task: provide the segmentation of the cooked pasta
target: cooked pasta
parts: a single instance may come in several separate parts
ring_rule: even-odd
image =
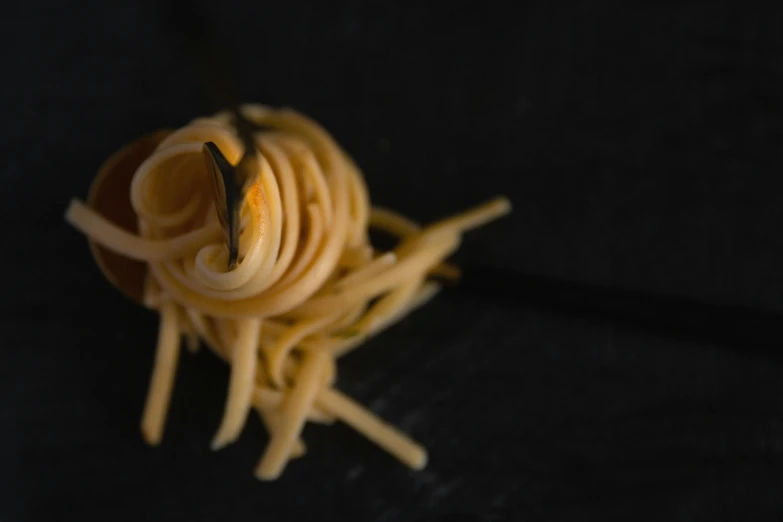
[[[335,389],[337,360],[432,298],[439,288],[428,276],[455,277],[459,272],[444,260],[459,247],[462,234],[510,211],[509,201],[499,198],[474,209],[424,227],[387,209],[371,208],[368,192],[358,168],[327,132],[311,120],[291,110],[249,105],[242,107],[243,115],[265,128],[255,134],[257,178],[247,192],[240,214],[239,262],[233,270],[227,269],[227,254],[201,150],[204,142],[214,142],[233,165],[244,152],[227,113],[201,118],[168,135],[134,173],[128,196],[138,219],[138,235],[123,229],[80,201],[72,200],[65,219],[95,242],[120,255],[147,263],[144,304],[161,314],[155,361],[141,425],[142,437],[153,446],[161,441],[183,336],[192,351],[202,342],[230,365],[230,376],[223,417],[211,444],[214,450],[236,441],[252,409],[256,409],[270,436],[255,473],[260,480],[277,478],[290,460],[306,453],[301,434],[306,422],[345,422],[410,467],[418,470],[427,464],[426,449]],[[380,252],[369,243],[370,226],[399,237],[399,244],[390,252]]]

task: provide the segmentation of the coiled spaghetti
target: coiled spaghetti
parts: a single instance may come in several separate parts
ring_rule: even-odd
[[[155,364],[142,420],[142,433],[148,444],[160,443],[183,335],[194,350],[201,340],[232,366],[223,418],[211,445],[216,450],[237,439],[251,409],[256,408],[271,437],[255,473],[259,479],[276,479],[289,460],[306,452],[300,435],[306,421],[328,423],[338,419],[349,424],[412,468],[423,468],[427,458],[425,449],[335,389],[335,360],[426,302],[439,288],[426,277],[434,271],[448,272],[450,267],[441,263],[459,246],[462,233],[510,211],[506,199],[497,199],[470,211],[423,228],[391,211],[371,208],[367,189],[358,169],[322,127],[296,112],[251,105],[241,108],[246,117],[271,130],[255,133],[258,174],[243,203],[238,266],[230,271],[201,150],[203,143],[213,141],[234,165],[244,151],[227,114],[198,119],[167,136],[133,176],[129,197],[138,218],[139,235],[129,234],[77,200],[72,201],[65,218],[94,241],[121,255],[148,263],[144,302],[159,311],[161,320]],[[367,237],[370,225],[400,237],[399,244],[390,252],[376,252]]]

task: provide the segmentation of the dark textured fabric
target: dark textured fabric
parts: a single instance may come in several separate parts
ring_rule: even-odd
[[[0,520],[350,520],[365,521],[476,520],[754,521],[783,519],[783,366],[779,362],[643,335],[605,324],[561,319],[450,291],[340,363],[339,387],[428,446],[432,459],[424,472],[411,472],[344,426],[305,428],[308,456],[291,463],[280,481],[264,485],[251,477],[267,436],[253,417],[239,442],[215,454],[207,446],[222,413],[228,368],[206,351],[182,356],[164,442],[157,450],[143,445],[138,427],[156,339],[156,317],[123,300],[102,278],[91,259],[84,239],[62,221],[69,197],[84,197],[96,168],[117,147],[146,131],[180,125],[213,109],[176,39],[165,33],[156,4],[124,2],[12,2],[0,15],[2,145],[0,211],[3,226],[0,370]],[[426,222],[504,192],[515,204],[513,216],[468,235],[457,260],[590,282],[666,291],[726,303],[753,304],[783,311],[783,213],[779,178],[783,161],[783,19],[775,9],[705,2],[475,2],[470,8],[419,2],[223,2],[213,5],[217,29],[245,100],[293,107],[321,121],[364,169],[374,201]]]

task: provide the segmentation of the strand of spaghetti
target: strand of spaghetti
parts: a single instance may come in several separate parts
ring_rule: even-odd
[[[323,340],[304,341],[302,345],[303,349],[310,350],[328,350],[336,357],[341,357],[393,325],[406,316],[425,304],[435,296],[440,289],[439,285],[432,283],[425,283],[410,299],[397,309],[389,311],[387,315],[372,317],[368,328],[349,338],[330,338]]]
[[[272,278],[277,281],[282,277],[292,263],[298,242],[298,237],[300,230],[300,208],[297,193],[297,184],[290,161],[281,149],[271,140],[257,139],[257,146],[260,152],[266,157],[277,180],[284,214],[281,218],[283,235],[282,240],[282,245]]]
[[[305,354],[296,382],[284,404],[280,425],[272,437],[256,470],[256,476],[262,480],[272,480],[276,478],[282,473],[294,442],[299,435],[305,423],[308,410],[312,407],[320,382],[320,375],[328,357],[327,354],[315,352]]]
[[[300,277],[301,275],[313,261],[319,246],[325,234],[325,227],[323,219],[316,205],[312,204],[307,204],[306,209],[308,219],[307,224],[308,233],[303,247],[296,261],[290,269],[279,283],[280,286],[287,286]]]
[[[316,399],[316,403],[381,447],[399,460],[413,469],[419,470],[425,467],[427,460],[427,452],[423,447],[346,396],[334,389],[325,388],[320,390]]]
[[[276,140],[283,150],[287,151],[290,157],[296,159],[296,165],[300,168],[295,168],[295,171],[300,173],[303,185],[312,187],[313,199],[318,207],[322,209],[322,214],[327,228],[331,225],[331,221],[333,213],[332,204],[324,174],[313,153],[304,143],[282,136],[276,136]]]
[[[439,241],[438,236],[452,233],[461,234],[470,229],[507,214],[510,210],[510,204],[506,198],[496,198],[496,199],[473,208],[467,211],[439,221],[430,225],[416,234],[406,237],[395,250],[401,258],[410,255],[414,252]],[[432,272],[437,267],[433,266],[427,272]],[[446,267],[447,272],[451,271]]]
[[[340,311],[323,316],[304,320],[286,330],[273,345],[264,348],[264,353],[267,363],[269,374],[274,384],[279,387],[283,387],[285,383],[283,377],[283,364],[290,352],[302,339],[315,332],[324,328],[338,319],[340,315]]]
[[[418,234],[421,230],[421,226],[414,221],[391,210],[380,207],[373,207],[370,217],[369,225],[373,228],[381,230],[385,232],[401,238],[406,238]],[[461,271],[455,266],[444,262],[433,267],[427,274],[449,280],[456,281],[461,276]]]
[[[256,386],[253,396],[253,405],[258,408],[273,410],[279,408],[283,404],[284,398],[283,392],[262,386]],[[329,425],[334,423],[335,419],[334,417],[324,412],[321,408],[314,406],[308,413],[307,420],[316,423]]]
[[[217,450],[234,441],[238,436],[244,424],[251,405],[251,400],[254,386],[256,365],[254,364],[258,347],[258,341],[262,322],[258,319],[246,319],[238,321],[238,335],[231,354],[231,373],[228,394],[223,418],[220,426],[211,444],[212,450]]]
[[[280,416],[279,412],[266,409],[257,408],[258,413],[267,429],[267,432],[270,436],[278,430]],[[306,446],[301,438],[296,438],[292,445],[289,457],[291,459],[300,458],[306,454]]]
[[[182,257],[197,250],[207,244],[219,241],[221,237],[221,231],[219,226],[210,226],[195,230],[179,236],[163,240],[154,240],[144,239],[128,232],[110,222],[78,200],[72,200],[66,214],[66,221],[96,242],[108,249],[129,258],[144,261],[157,261]]]
[[[155,154],[151,158],[161,154],[165,157],[172,154],[180,147],[197,145],[193,152],[200,154],[202,145],[206,141],[213,141],[233,166],[238,162],[244,150],[243,145],[227,123],[213,121],[202,123],[191,123],[170,133],[158,146]],[[143,173],[148,166],[145,162],[138,169]]]
[[[393,252],[388,252],[373,260],[369,263],[345,276],[337,281],[330,290],[333,291],[339,291],[353,285],[369,279],[381,272],[396,262],[396,254]]]
[[[404,308],[421,285],[422,281],[418,278],[414,278],[400,285],[387,294],[382,297],[370,307],[369,311],[358,321],[354,324],[348,327],[347,331],[337,337],[350,338],[354,336],[361,338],[365,338],[370,333],[381,329],[387,324],[394,321],[397,313]]]
[[[432,224],[428,228],[456,229],[462,232],[468,231],[484,225],[507,214],[511,211],[511,205],[509,200],[503,197],[499,197],[478,206]]]
[[[146,402],[142,416],[141,430],[144,439],[149,445],[157,446],[161,441],[176,372],[180,343],[178,326],[177,322],[178,316],[176,305],[170,301],[164,301],[160,308],[160,323],[155,360]]]
[[[323,314],[331,310],[348,307],[359,301],[373,298],[389,290],[404,280],[426,272],[437,260],[442,259],[458,247],[460,239],[458,235],[445,232],[436,236],[425,248],[421,248],[411,253],[384,272],[375,277],[337,294],[311,298],[287,315],[298,318]]]

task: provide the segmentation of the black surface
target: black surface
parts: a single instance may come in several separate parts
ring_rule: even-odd
[[[156,318],[123,300],[100,276],[81,237],[61,219],[70,196],[83,197],[98,165],[118,146],[149,130],[178,125],[213,110],[183,50],[156,19],[158,7],[126,1],[71,4],[23,2],[6,5],[0,18],[2,146],[3,291],[0,360],[0,520],[309,520],[438,520],[450,515],[492,514],[485,520],[778,520],[783,518],[783,366],[768,359],[745,357],[714,347],[656,338],[601,323],[562,319],[451,291],[345,360],[340,367],[340,387],[429,446],[432,460],[425,472],[410,472],[345,427],[306,428],[309,455],[291,464],[280,481],[264,485],[251,477],[265,440],[260,424],[253,419],[238,443],[216,454],[207,448],[222,411],[227,369],[210,354],[183,355],[164,443],[155,451],[144,446],[137,430],[156,337]],[[685,295],[714,302],[783,309],[783,215],[779,178],[783,161],[783,40],[780,13],[746,4],[601,2],[476,3],[470,8],[389,2],[222,2],[215,6],[221,40],[228,49],[252,54],[256,65],[237,80],[244,99],[297,108],[323,123],[363,167],[375,201],[427,221],[504,192],[515,204],[513,216],[468,236],[457,260],[588,282]]]
[[[630,290],[621,287],[599,286],[547,276],[525,274],[517,270],[488,267],[468,264],[460,267],[461,275],[458,281],[440,279],[445,287],[465,295],[492,300],[496,304],[526,308],[563,317],[612,323],[615,327],[634,330],[662,337],[727,348],[746,356],[764,356],[775,362],[783,362],[783,314],[752,307],[710,303],[682,296]]]

